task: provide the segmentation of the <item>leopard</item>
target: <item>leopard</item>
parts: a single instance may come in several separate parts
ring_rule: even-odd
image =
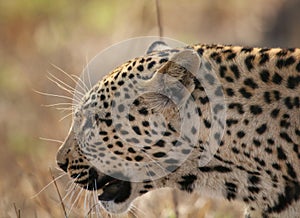
[[[71,127],[65,141],[58,150],[56,160],[59,167],[64,171],[83,189],[97,192],[98,202],[108,213],[115,214],[125,213],[136,199],[148,192],[161,188],[168,187],[192,193],[245,203],[245,218],[300,217],[300,49],[252,47],[212,44],[194,44],[172,49],[164,41],[155,41],[143,55],[132,59],[117,67],[96,83],[80,100],[75,109]]]

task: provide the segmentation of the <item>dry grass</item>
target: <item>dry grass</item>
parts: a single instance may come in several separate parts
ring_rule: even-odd
[[[85,193],[81,194],[78,200],[74,203],[80,191],[67,192],[67,188],[74,188],[66,175],[56,180],[62,173],[56,169],[55,156],[59,143],[40,140],[39,137],[63,140],[71,122],[70,117],[60,122],[58,121],[66,114],[47,108],[40,105],[58,103],[59,99],[42,96],[34,93],[33,89],[62,95],[62,91],[46,79],[47,71],[66,79],[63,75],[51,66],[51,62],[69,73],[79,74],[86,63],[86,57],[90,59],[104,48],[123,39],[141,35],[158,35],[154,1],[131,0],[127,1],[116,0],[112,1],[105,0],[75,1],[70,2],[66,0],[54,1],[25,1],[0,1],[0,161],[0,218],[13,217],[21,218],[30,217],[65,217],[66,212],[72,218],[83,217]],[[197,42],[218,43],[256,45],[267,45],[264,40],[265,30],[276,15],[282,4],[283,0],[254,0],[250,1],[230,0],[225,5],[223,0],[210,1],[180,0],[175,3],[167,0],[161,2],[161,17],[165,35],[190,43]],[[136,209],[124,217],[160,217],[164,218],[207,217],[225,217],[229,218],[240,217],[242,213],[242,206],[221,201],[201,198],[195,195],[190,196],[173,190],[161,190],[147,194],[135,203]],[[94,210],[86,213],[88,217],[97,217],[93,212],[96,208],[90,205]],[[102,210],[101,217],[108,217]],[[281,46],[289,46],[289,40],[285,43]],[[49,167],[53,172],[49,173]]]

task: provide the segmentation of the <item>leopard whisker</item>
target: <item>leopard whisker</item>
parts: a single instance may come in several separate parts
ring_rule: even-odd
[[[52,97],[55,97],[69,100],[73,101],[73,100],[77,103],[79,104],[80,102],[75,99],[72,98],[68,96],[61,95],[48,93],[35,90],[32,90],[35,92],[41,95]]]
[[[85,93],[89,91],[89,89],[83,80],[83,78],[82,80],[79,76],[72,74],[71,73],[71,78],[72,76],[74,80],[77,79],[78,83],[77,81],[77,85],[80,87],[78,88],[81,88]]]
[[[77,187],[76,183],[74,187],[72,191],[71,189],[71,195],[68,196],[68,205],[67,203],[69,211],[68,212],[68,216],[69,216],[72,210],[74,202],[74,196],[76,196],[76,194],[78,186]],[[75,198],[76,200],[76,197]]]
[[[74,91],[72,91],[63,86],[60,82],[59,80],[59,82],[55,80],[58,80],[55,76],[48,72],[48,74],[51,76],[47,76],[47,79],[54,83],[55,85],[68,93],[72,95],[74,95]]]
[[[66,189],[66,193],[64,197],[63,196],[63,201],[68,198],[71,193],[76,189],[76,185],[72,180],[69,185],[68,183],[68,188]]]
[[[72,111],[75,109],[68,107],[58,107],[54,109],[57,109],[55,110],[64,111]]]
[[[95,188],[94,192],[93,190],[95,204],[97,205],[96,208],[96,212],[97,218],[99,213],[100,215],[99,207],[98,196],[97,192],[98,188],[97,190],[97,184],[96,180],[94,180]]]
[[[87,216],[92,216],[92,214],[95,210],[95,214],[96,212],[95,208],[96,208],[98,203],[95,204],[95,202],[90,208],[87,214]],[[91,199],[91,198],[94,199],[93,195],[94,194],[90,193],[90,198]],[[92,202],[94,200],[90,200]]]
[[[62,198],[62,201],[64,201],[70,196],[71,201],[72,200],[76,187],[77,189],[77,185],[72,179],[68,185],[67,186],[69,187],[67,187],[65,196]],[[78,177],[80,175],[79,173]],[[71,193],[71,197],[70,195]]]
[[[68,102],[60,102],[62,103],[47,104],[44,105],[43,103],[41,106],[46,107],[50,107],[65,106],[70,106],[70,107],[74,108],[78,105]]]
[[[63,121],[63,120],[72,115],[73,115],[73,110],[72,112],[66,115],[59,120],[59,122]]]
[[[87,210],[88,208],[86,215],[86,217],[89,216],[91,217],[91,213],[90,215],[93,205],[91,205],[91,201],[92,203],[91,198],[91,192],[88,192],[88,199],[87,200],[88,204],[87,207],[88,205]]]
[[[76,89],[63,81],[51,73],[49,71],[48,74],[49,74],[51,78],[47,77],[49,79],[56,84],[61,88],[71,94],[74,94],[76,91]],[[84,93],[79,93],[83,96],[84,96]]]
[[[48,79],[49,80],[54,83],[54,84],[60,88],[73,96],[73,100],[77,102],[80,102],[81,98],[82,97],[84,96],[80,93],[80,96],[76,95],[75,96],[75,91],[71,91],[66,88],[59,83],[52,79],[53,78],[47,77]]]
[[[84,211],[85,215],[87,210],[88,212],[87,208],[88,210],[88,206],[87,203],[88,205],[87,199],[88,201],[88,196],[89,192],[87,191],[89,186],[87,184],[87,190],[85,190],[84,205]]]
[[[85,92],[79,92],[76,88],[75,90],[74,88],[75,92],[81,93],[79,94],[84,94],[87,90],[84,89],[79,83],[80,80],[79,81],[75,80],[73,76],[75,75],[70,75],[62,69],[59,67],[53,64],[51,64],[52,66],[61,72],[74,82],[74,83],[79,85],[79,87]],[[77,76],[77,80],[78,78],[81,79]]]
[[[62,144],[64,142],[60,140],[47,138],[43,137],[39,137],[39,139],[45,141],[58,143]],[[58,170],[63,171],[61,169]]]
[[[69,213],[69,217],[71,213],[74,206],[78,201],[81,194],[83,190],[84,189],[80,189],[79,192],[76,197],[73,203],[70,208]]]
[[[87,72],[87,74],[90,88],[92,88],[92,85],[90,76],[90,72],[88,66],[88,58],[86,55],[86,64],[87,68],[86,66]]]

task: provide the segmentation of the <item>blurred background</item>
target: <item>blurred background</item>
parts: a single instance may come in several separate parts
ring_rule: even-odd
[[[60,121],[67,113],[41,106],[44,105],[71,101],[41,95],[34,92],[36,90],[49,93],[66,94],[46,78],[49,71],[73,86],[76,86],[68,78],[51,64],[58,66],[69,74],[79,75],[88,61],[100,51],[113,44],[126,39],[139,36],[158,35],[158,29],[156,19],[155,0],[29,0],[2,0],[0,4],[0,196],[0,217],[65,217],[49,170],[51,168],[55,177],[60,175],[55,164],[55,155],[60,143],[39,139],[45,138],[63,141],[71,122],[70,116]],[[299,9],[300,1],[294,0],[188,0],[160,0],[161,19],[164,31],[164,35],[187,43],[218,43],[268,47],[300,47]],[[158,217],[169,218],[206,217],[233,218],[242,216],[243,206],[213,199],[205,199],[195,195],[189,197],[181,192],[165,190],[146,195],[135,203],[138,209],[124,217]],[[63,197],[67,212],[72,208],[69,217],[84,217],[84,208],[80,202],[73,205],[77,194],[65,196],[69,179],[65,177],[57,180],[58,187]],[[97,217],[91,212],[87,217]],[[102,211],[102,217],[109,217]]]

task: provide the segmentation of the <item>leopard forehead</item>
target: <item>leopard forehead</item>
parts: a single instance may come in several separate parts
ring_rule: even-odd
[[[150,161],[149,153],[155,158],[165,158],[165,163],[169,164],[170,169],[174,169],[173,163],[177,162],[175,159],[166,155],[166,151],[171,149],[163,146],[171,141],[174,144],[182,142],[169,139],[165,140],[161,138],[174,134],[176,137],[178,135],[171,123],[162,122],[159,116],[154,112],[155,108],[150,109],[145,107],[147,95],[151,95],[151,93],[139,94],[134,89],[138,83],[151,79],[156,70],[170,60],[170,57],[184,49],[172,49],[165,51],[153,52],[144,57],[134,59],[129,61],[117,68],[94,86],[84,97],[75,114],[73,131],[76,132],[78,144],[82,147],[80,154],[84,156],[90,161],[100,157],[99,162],[105,168],[104,164],[108,166],[107,173],[111,173],[110,167],[120,169],[123,167],[129,167],[130,162],[135,162]],[[126,112],[124,100],[128,100],[130,105]],[[185,155],[192,150],[182,149],[181,154]],[[173,118],[177,116],[176,109],[171,109]],[[143,172],[147,177],[149,173],[153,176],[154,172]],[[116,160],[115,155],[122,157],[120,161]],[[163,99],[165,97],[159,96]],[[126,163],[123,163],[125,159]],[[150,163],[150,167],[153,167]]]

